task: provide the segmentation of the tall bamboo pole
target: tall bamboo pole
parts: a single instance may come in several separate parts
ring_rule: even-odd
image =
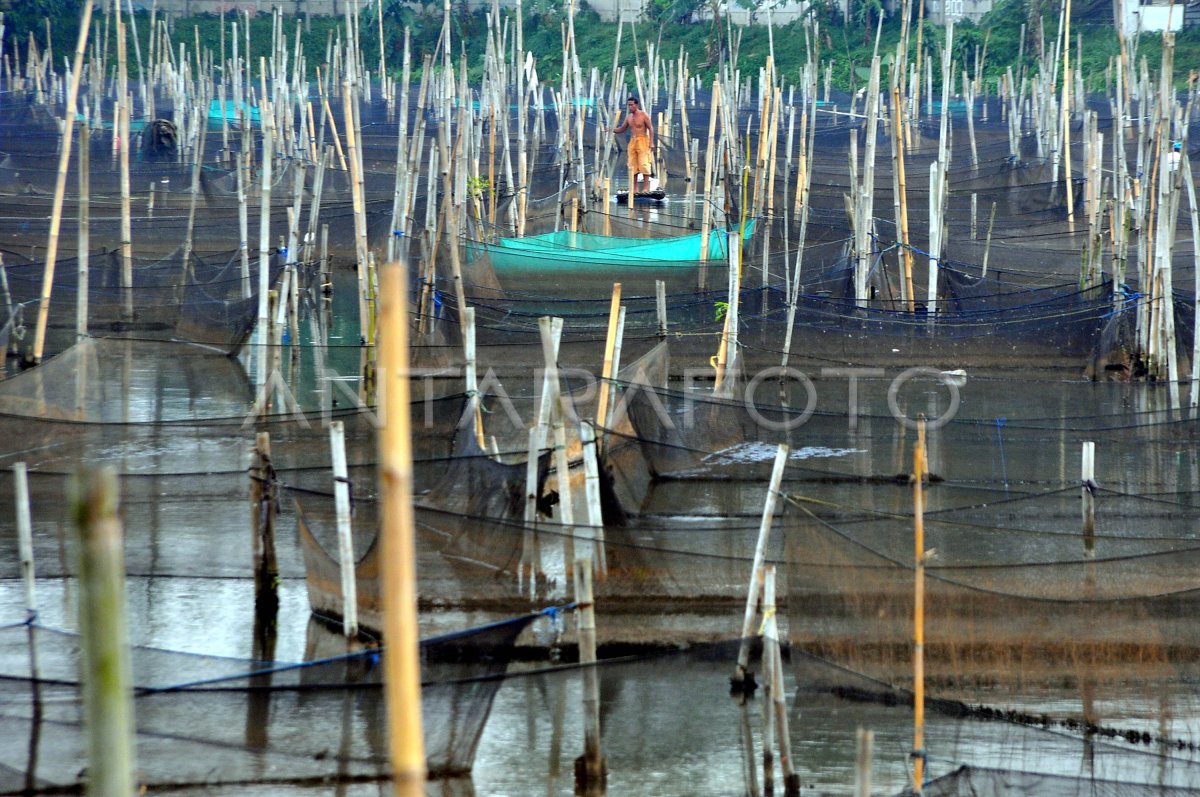
[[[420,797],[424,794],[425,756],[422,729],[418,623],[417,618],[411,437],[406,268],[403,259],[380,269],[379,404],[385,409],[378,434],[384,591],[384,691],[389,717],[389,745],[393,776],[393,797]]]
[[[902,283],[907,304],[907,310],[911,313],[915,311],[913,276],[912,271],[913,261],[909,235],[903,132],[903,113],[901,103],[901,93],[899,85],[893,85],[892,90],[893,154],[893,165],[898,196],[900,241],[903,266]]]
[[[924,506],[923,482],[925,477],[925,450],[926,424],[923,414],[918,420],[917,444],[914,450],[914,472],[913,476],[914,494],[914,569],[913,685],[914,703],[913,764],[913,781],[915,790],[920,793],[923,788],[926,755],[924,749],[924,573],[925,559],[923,518]]]
[[[76,339],[80,340],[88,334],[88,307],[90,228],[90,132],[88,120],[79,123],[80,134],[79,145],[79,173],[78,177],[79,191],[78,206],[77,287],[76,310]]]
[[[1065,0],[1065,9],[1063,15],[1063,71],[1061,87],[1061,130],[1060,145],[1064,159],[1064,184],[1067,207],[1068,228],[1074,231],[1074,208],[1070,143],[1071,93],[1070,53],[1070,24],[1071,0]]]
[[[93,8],[93,0],[85,0],[67,96],[65,123],[63,127],[63,141],[60,147],[59,160],[43,278],[43,283],[31,360],[35,364],[40,363],[43,353],[58,245],[58,240],[74,126],[72,122],[77,98],[84,55]]]

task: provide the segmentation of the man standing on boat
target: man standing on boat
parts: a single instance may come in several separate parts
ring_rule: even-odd
[[[650,117],[640,106],[637,97],[630,96],[627,101],[628,112],[624,121],[611,131],[618,134],[628,129],[632,130],[627,154],[631,193],[653,190],[649,185],[649,179],[654,173],[651,156],[654,134]]]

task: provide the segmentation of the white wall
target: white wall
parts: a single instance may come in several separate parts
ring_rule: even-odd
[[[1136,0],[1123,0],[1123,27],[1126,35],[1131,36],[1139,32],[1159,32],[1167,30],[1169,20],[1171,31],[1178,31],[1182,28],[1184,9],[1182,4],[1176,4],[1173,8],[1168,5],[1142,5]]]

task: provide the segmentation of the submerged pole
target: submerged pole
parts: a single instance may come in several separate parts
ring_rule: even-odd
[[[27,618],[33,620],[37,614],[36,585],[30,506],[26,462],[17,462],[12,465],[14,481],[14,494],[20,565],[25,592]]]
[[[270,433],[262,432],[257,434],[250,473],[251,483],[250,491],[252,534],[253,567],[255,582],[255,608],[256,618],[272,619],[278,606],[277,585],[279,572],[274,543],[274,530],[277,507],[277,485],[271,455]]]
[[[579,660],[582,667],[583,686],[582,693],[584,728],[584,754],[575,761],[576,794],[603,794],[606,778],[606,762],[601,749],[600,737],[599,688],[597,668],[596,637],[592,581],[593,565],[591,558],[578,558],[573,561],[573,576],[578,616],[578,632]]]

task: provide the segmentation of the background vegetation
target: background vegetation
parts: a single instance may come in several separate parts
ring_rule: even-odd
[[[692,73],[711,80],[723,55],[736,57],[743,76],[758,71],[771,51],[786,82],[796,82],[810,52],[816,52],[823,64],[832,64],[834,86],[851,91],[864,84],[872,55],[881,0],[853,0],[847,20],[828,2],[814,6],[809,27],[798,21],[786,25],[730,27],[715,0],[652,0],[644,21],[623,28],[618,63],[631,70],[636,63],[646,64],[650,45],[672,60],[686,53]],[[993,79],[1008,67],[1033,69],[1043,40],[1048,52],[1058,34],[1058,0],[1003,0],[979,24],[959,23],[954,32],[956,67],[974,74],[977,61],[982,61],[984,74]],[[0,0],[0,9],[5,11],[5,52],[25,52],[30,31],[41,48],[45,46],[49,29],[58,66],[75,46],[82,0],[6,0]],[[442,3],[403,3],[399,0],[382,0],[388,70],[399,73],[405,26],[411,30],[415,72],[419,76],[422,54],[436,52],[442,24]],[[1075,54],[1089,90],[1103,90],[1109,61],[1120,52],[1109,2],[1081,5],[1071,15],[1072,38],[1083,45]],[[524,4],[524,43],[538,58],[539,74],[546,81],[560,77],[564,11],[563,0],[528,0]],[[608,72],[612,65],[618,25],[602,22],[586,5],[577,12],[575,29],[581,64]],[[469,12],[462,0],[452,5],[453,46],[457,64],[465,57],[473,81],[480,78],[488,23],[484,11]],[[324,62],[328,43],[341,35],[342,18],[284,18],[290,42],[299,32],[311,67]],[[219,52],[221,23],[226,27],[226,52],[230,54],[229,25],[239,18],[232,14],[223,18],[212,15],[170,19],[173,40],[192,51],[197,34],[202,46]],[[1181,86],[1200,62],[1200,28],[1190,28],[1176,36],[1175,81]],[[377,6],[364,10],[361,28],[365,62],[372,68],[378,63]],[[250,18],[251,56],[268,55],[272,22],[269,14]],[[894,59],[901,28],[898,14],[883,20],[879,49],[887,65]],[[1143,33],[1132,45],[1155,73],[1161,58],[1161,36]],[[925,24],[922,38],[928,53],[936,54],[944,39],[944,28]],[[135,19],[143,53],[148,52],[149,14],[140,11]],[[917,22],[914,18],[908,58],[915,58]],[[103,36],[105,20],[95,17],[92,36]]]

